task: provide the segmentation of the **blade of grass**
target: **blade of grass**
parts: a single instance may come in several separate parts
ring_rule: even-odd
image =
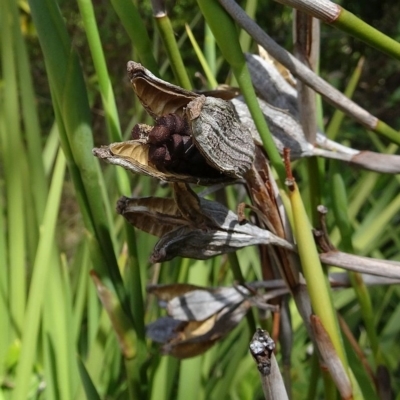
[[[13,24],[17,22],[13,18],[11,0],[2,2],[0,6],[1,42],[1,54],[3,89],[3,98],[2,104],[4,123],[6,130],[2,132],[1,145],[5,182],[5,191],[7,202],[8,255],[10,295],[10,312],[12,319],[13,334],[18,337],[22,330],[26,301],[26,270],[25,261],[26,253],[25,242],[26,236],[24,218],[26,209],[24,189],[25,179],[23,172],[23,165],[16,161],[16,157],[26,158],[26,154],[22,145],[22,137],[19,122],[19,111],[17,77],[17,63],[15,51],[15,43],[9,38],[13,38]]]
[[[109,140],[112,142],[117,142],[122,140],[120,124],[113,91],[110,78],[108,72],[105,58],[100,37],[97,26],[92,2],[88,0],[78,0],[78,5],[87,37],[89,46],[98,80],[100,92],[105,113],[109,136]]]
[[[351,76],[344,92],[345,96],[351,98],[358,84],[362,72],[365,59],[364,57],[360,57],[356,67]],[[326,130],[326,134],[331,140],[335,140],[337,136],[344,117],[344,113],[340,110],[336,109],[334,113]]]
[[[180,86],[188,90],[192,89],[192,85],[186,71],[175,37],[170,20],[165,9],[165,5],[163,1],[158,1],[152,0],[153,16],[155,20],[157,28],[166,50],[174,75]]]
[[[216,52],[215,39],[210,28],[206,23],[205,25],[205,26],[204,49],[203,49],[206,62],[209,67],[210,70],[213,77],[216,77],[217,70],[216,61]]]
[[[93,60],[97,76],[99,82],[100,92],[105,113],[109,136],[109,140],[112,142],[122,141],[122,136],[120,128],[120,124],[110,77],[109,77],[104,54],[95,18],[92,2],[88,0],[79,0],[78,3],[88,40],[89,45]],[[122,194],[129,195],[130,191],[129,179],[125,170],[118,169],[114,172],[117,176],[119,190]]]
[[[36,218],[40,220],[42,219],[48,191],[48,184],[45,178],[44,165],[41,155],[42,147],[42,141],[36,104],[30,67],[26,47],[21,34],[17,4],[12,1],[10,2],[14,23],[13,37],[15,38],[16,44],[17,68],[20,90],[21,108],[27,147],[27,157],[29,165],[29,178]]]
[[[86,241],[83,241],[81,245],[78,249],[74,259],[74,262],[71,266],[71,271],[76,271],[76,283],[72,282],[70,286],[73,286],[74,292],[73,316],[72,327],[71,329],[73,333],[72,335],[76,344],[78,343],[80,333],[83,321],[85,309],[88,303],[88,284],[92,284],[89,281],[89,272],[91,268],[89,257],[89,250]],[[86,351],[82,353],[86,356]]]
[[[46,178],[50,175],[52,167],[53,167],[56,157],[60,144],[57,124],[54,122],[51,129],[42,152],[42,156]]]
[[[166,400],[174,398],[175,382],[179,381],[178,380],[178,373],[179,369],[180,361],[172,357],[164,357],[166,356],[160,358],[160,360],[154,375],[151,380],[152,383],[151,400]]]
[[[76,53],[72,50],[63,19],[56,3],[51,0],[46,0],[45,8],[42,1],[30,0],[32,14],[44,54],[46,66],[49,77],[54,108],[59,127],[61,142],[74,183],[84,221],[87,228],[99,243],[91,248],[96,251],[91,252],[95,268],[101,273],[110,286],[114,287],[126,312],[130,315],[127,303],[127,298],[119,271],[114,251],[115,241],[110,212],[111,207],[105,195],[104,183],[97,160],[92,156],[93,141],[90,126],[90,113],[85,85],[82,73]],[[49,35],[49,30],[55,34]]]
[[[96,389],[95,385],[91,379],[89,374],[82,360],[78,357],[77,359],[80,376],[84,387],[87,400],[100,400],[101,398],[99,394]]]
[[[54,246],[53,248],[50,265],[53,267],[48,272],[47,284],[49,288],[46,301],[43,302],[42,316],[43,326],[42,330],[50,344],[54,358],[52,368],[54,371],[51,375],[57,388],[58,396],[59,400],[68,400],[72,398],[77,386],[79,383],[74,356],[70,349],[74,348],[74,341],[69,328],[72,322],[71,311],[72,306],[67,292],[68,283],[62,281],[61,272],[62,267],[58,255]],[[49,368],[46,364],[45,370]]]
[[[11,343],[13,335],[12,336],[11,319],[12,315],[9,308],[10,293],[8,284],[10,271],[6,268],[8,260],[8,254],[6,234],[7,229],[6,225],[4,197],[0,194],[0,265],[5,266],[0,269],[0,315],[2,316],[0,319],[0,332],[2,332],[2,340],[4,345],[0,347],[0,376],[4,376],[4,371],[6,367],[6,363],[4,361],[7,355],[8,347]],[[0,109],[0,131],[4,131],[3,117]]]
[[[340,231],[342,240],[341,243],[341,247],[344,251],[353,253],[354,251],[352,241],[353,230],[345,210],[348,210],[347,198],[345,186],[343,179],[339,172],[334,174],[331,184],[333,204],[333,210],[335,215],[335,219]],[[363,281],[361,274],[353,272],[349,272],[349,277],[358,299],[360,305],[361,311],[374,357],[375,364],[378,365],[382,362],[380,355],[379,345],[377,333],[374,324],[374,313],[370,296],[367,288]]]
[[[360,249],[360,254],[367,254],[373,246],[374,241],[382,234],[382,232],[390,226],[390,222],[398,215],[400,208],[400,195],[398,195],[385,206],[379,213],[379,219],[374,219],[369,223],[363,222],[355,234],[354,239],[354,245],[356,249]]]
[[[250,35],[244,30],[241,30],[239,39],[241,47],[244,53],[250,51],[250,47],[252,39]],[[247,0],[246,2],[245,11],[247,15],[249,15],[250,18],[254,19],[258,5],[258,0]]]
[[[207,78],[209,90],[217,87],[218,86],[218,82],[217,82],[211,69],[207,62],[205,57],[200,48],[188,24],[185,24],[186,31],[187,33],[194,50],[202,66],[204,72]]]
[[[59,151],[45,210],[37,253],[33,268],[33,272],[26,312],[23,326],[21,356],[18,364],[14,391],[11,398],[15,400],[25,399],[29,389],[31,373],[35,360],[35,355],[37,347],[37,341],[39,330],[39,325],[47,280],[50,264],[52,246],[48,245],[53,242],[62,189],[63,180],[65,171],[65,158],[62,152]]]

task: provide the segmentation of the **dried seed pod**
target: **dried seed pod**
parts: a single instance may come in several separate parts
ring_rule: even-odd
[[[153,75],[140,64],[133,62],[128,62],[128,73],[134,90],[148,113],[156,119],[156,126],[165,126],[171,129],[176,134],[192,136],[194,144],[209,165],[221,173],[232,178],[242,178],[250,168],[254,160],[255,145],[250,131],[242,125],[231,103],[216,97],[208,97],[191,92],[161,80]]]
[[[219,98],[201,95],[175,86],[156,77],[138,63],[128,62],[128,73],[133,89],[147,112],[155,119],[155,127],[142,124],[136,125],[132,131],[132,141],[111,144],[107,148],[93,149],[94,155],[116,165],[120,165],[129,170],[152,176],[169,182],[183,182],[207,185],[223,182],[230,182],[243,177],[251,167],[255,157],[255,145],[250,130],[242,124],[232,104],[228,101]]]
[[[186,108],[186,113],[192,132],[194,143],[209,164],[226,175],[237,178],[241,178],[250,168],[254,160],[255,145],[250,131],[240,123],[234,108],[230,102],[218,98],[201,96],[191,101]]]

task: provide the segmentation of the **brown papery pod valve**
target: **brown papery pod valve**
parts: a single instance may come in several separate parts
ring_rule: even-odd
[[[215,97],[202,95],[186,90],[157,78],[140,64],[130,61],[128,65],[128,73],[133,89],[146,110],[156,121],[155,127],[151,129],[140,126],[134,130],[134,139],[138,138],[150,146],[149,161],[160,170],[195,176],[205,174],[215,178],[222,174],[230,178],[242,178],[250,168],[254,160],[255,145],[250,130],[241,123],[231,102]],[[147,135],[148,140],[142,140]],[[208,167],[212,168],[214,172],[210,171]]]

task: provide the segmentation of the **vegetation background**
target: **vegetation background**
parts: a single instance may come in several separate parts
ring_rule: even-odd
[[[126,61],[138,58],[138,50],[125,29],[118,11],[125,2],[100,0],[86,1],[22,1],[2,0],[0,12],[1,35],[0,184],[0,270],[0,340],[0,399],[146,399],[263,399],[257,371],[247,349],[251,333],[245,320],[229,335],[204,355],[181,361],[168,356],[161,357],[158,347],[144,338],[144,325],[163,315],[153,298],[145,297],[145,286],[150,283],[190,282],[206,286],[231,285],[234,280],[228,259],[224,255],[205,262],[183,259],[152,266],[147,260],[156,239],[128,227],[114,211],[114,204],[121,195],[168,196],[170,189],[147,177],[131,176],[109,165],[101,165],[101,173],[91,151],[91,147],[109,143],[119,136],[127,138],[134,123],[149,121],[133,93],[126,74]],[[320,75],[343,92],[362,55],[366,60],[352,99],[394,128],[400,127],[400,73],[398,62],[331,26],[321,25],[321,48]],[[339,169],[347,192],[349,223],[355,254],[400,261],[399,216],[399,177],[358,170],[343,164]],[[379,347],[379,362],[388,368],[391,392],[400,400],[400,289],[398,285],[368,287],[373,313],[373,324]],[[291,304],[293,332],[291,387],[293,399],[324,398],[322,380],[303,325],[295,307]],[[197,6],[189,0],[167,2],[170,18],[187,72],[195,89],[205,89],[201,66],[185,31],[185,24],[189,23],[200,47],[205,41],[205,24]],[[126,328],[126,339],[135,355],[133,360],[123,358],[108,316],[98,299],[95,286],[88,275],[94,269],[106,288],[111,280],[113,297],[125,299],[134,321],[133,328]],[[342,1],[342,5],[368,23],[396,40],[400,41],[400,5],[397,1]],[[332,292],[335,307],[346,322],[374,371],[377,363],[354,290],[349,288]],[[258,0],[255,19],[276,41],[288,50],[292,48],[292,10],[273,1]],[[335,139],[358,149],[398,153],[397,146],[379,138],[345,117]],[[150,1],[138,1],[136,6],[151,41],[152,52],[165,80],[177,83],[169,65],[168,55],[155,25]],[[87,36],[88,22],[82,17],[88,4],[92,4],[95,18],[90,24],[97,26],[114,97],[105,98],[100,77]],[[237,252],[242,274],[249,280],[259,276],[257,249],[250,248]],[[330,209],[333,201],[329,178],[336,167],[327,161],[324,172],[323,203]],[[216,48],[216,78],[219,83],[230,82],[230,68]],[[365,371],[361,368],[356,373],[363,386],[364,398],[378,398]],[[309,177],[303,163],[299,162],[294,169],[302,192],[307,193]],[[328,221],[332,239],[338,246],[343,246],[335,219],[331,214]],[[327,127],[335,110],[324,103],[323,121]],[[69,77],[70,101],[60,87],[65,76]],[[46,28],[50,43],[41,43],[37,31]],[[348,344],[350,363],[358,369],[358,359]],[[227,197],[230,208],[235,209],[235,195],[232,191]],[[71,151],[64,159],[59,144]],[[79,62],[70,55],[70,42]],[[112,277],[114,266],[122,275]],[[45,59],[54,66],[46,70]],[[252,43],[249,51],[256,52],[256,46]]]

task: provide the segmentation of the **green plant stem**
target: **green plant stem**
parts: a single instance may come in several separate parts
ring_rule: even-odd
[[[208,84],[209,89],[213,89],[217,87],[218,83],[214,76],[214,74],[212,70],[208,64],[205,57],[200,48],[189,26],[189,25],[186,24],[186,31],[197,56],[202,66],[204,72],[207,78]]]
[[[375,128],[374,131],[375,132],[385,137],[395,144],[400,145],[400,133],[379,119]]]
[[[329,335],[335,349],[345,369],[348,370],[348,365],[339,328],[335,310],[332,303],[329,291],[318,254],[312,234],[310,224],[299,192],[296,184],[294,181],[292,186],[289,188],[289,194],[292,206],[294,223],[294,232],[303,271],[307,284],[308,291],[311,301],[312,307],[315,313],[320,319],[325,329]]]
[[[400,60],[400,43],[384,34],[378,30],[372,27],[353,14],[342,7],[338,6],[340,9],[340,13],[337,19],[331,23],[332,25],[341,30],[363,41],[381,51],[398,60]]]
[[[250,47],[252,39],[250,35],[244,30],[241,30],[240,35],[240,39],[239,39],[241,47],[244,53],[250,51]],[[247,0],[246,2],[245,11],[248,16],[254,20],[255,16],[258,4],[258,0]]]
[[[164,14],[154,16],[158,30],[162,39],[167,52],[174,75],[177,80],[179,85],[184,88],[188,90],[192,89],[192,85],[188,76],[176,41],[170,20],[168,16],[164,12]]]
[[[308,173],[307,174],[308,178],[309,192],[309,196],[311,216],[312,226],[317,226],[318,222],[318,214],[317,207],[321,204],[322,200],[322,192],[320,175],[319,160],[317,157],[313,157],[306,160]]]
[[[232,69],[253,119],[262,139],[267,154],[281,181],[284,182],[285,176],[285,171],[281,157],[278,152],[258,103],[251,79],[239,41],[236,27],[232,19],[225,11],[220,4],[212,0],[197,0],[203,14],[214,35],[217,43],[224,57],[228,62]]]

